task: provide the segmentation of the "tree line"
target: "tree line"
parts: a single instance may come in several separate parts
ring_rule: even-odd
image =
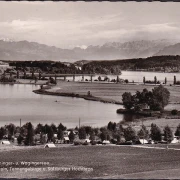
[[[175,135],[168,125],[164,127],[163,132],[161,130],[156,124],[152,123],[150,130],[147,130],[146,126],[142,125],[141,130],[137,131],[130,125],[124,127],[122,124],[113,122],[110,121],[107,126],[99,128],[94,128],[90,126],[75,127],[74,129],[68,129],[61,123],[57,126],[53,124],[49,125],[45,125],[39,124],[34,128],[30,121],[22,126],[23,127],[16,126],[12,123],[0,128],[0,140],[5,138],[13,142],[16,135],[17,139],[17,142],[20,146],[21,144],[26,145],[36,145],[38,140],[40,144],[44,144],[50,142],[55,142],[56,139],[55,136],[56,133],[58,140],[63,140],[65,136],[64,132],[71,132],[66,135],[69,139],[70,143],[74,143],[87,138],[91,140],[91,143],[95,144],[99,142],[103,142],[104,140],[108,140],[112,143],[117,144],[121,144],[130,141],[133,143],[137,143],[139,139],[152,140],[156,142],[159,142],[163,140],[169,143],[173,140],[174,136],[180,137],[180,124],[176,128]],[[41,137],[37,138],[37,136],[38,135]]]

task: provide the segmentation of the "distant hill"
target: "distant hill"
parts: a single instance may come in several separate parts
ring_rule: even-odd
[[[158,55],[180,55],[180,43],[176,43],[178,44],[171,45],[164,48],[154,55],[160,56]]]
[[[47,60],[72,62],[84,59],[85,60],[107,60],[120,59],[141,58],[145,58],[151,56],[160,52],[168,46],[168,47],[178,42],[167,40],[162,40],[144,41],[146,40],[138,41],[133,41],[122,43],[117,42],[113,42],[107,43],[101,46],[88,46],[85,50],[78,47],[71,49],[64,49],[58,48],[54,46],[49,46],[41,44],[35,42],[21,41],[17,42],[13,41],[9,41],[5,39],[0,39],[0,60]]]
[[[142,58],[133,59],[123,60],[103,61],[94,61],[87,63],[82,66],[82,71],[85,73],[94,73],[98,72],[104,74],[116,74],[120,73],[121,70],[128,70],[139,71],[137,70],[144,71],[150,71],[169,72],[180,72],[180,56],[152,56],[154,57]]]

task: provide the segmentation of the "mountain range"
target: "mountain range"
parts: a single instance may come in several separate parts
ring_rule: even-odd
[[[131,41],[123,43],[117,42],[110,42],[100,46],[96,46],[90,45],[85,49],[79,48],[81,47],[76,47],[72,49],[64,49],[37,43],[36,42],[22,41],[18,41],[18,42],[10,40],[4,39],[0,39],[0,60],[48,60],[61,61],[72,62],[80,60],[105,60],[122,59],[141,58],[145,58],[150,56],[159,55],[180,55],[180,43],[175,40],[165,40],[167,39],[159,40],[153,40],[151,41],[147,40],[135,41]]]

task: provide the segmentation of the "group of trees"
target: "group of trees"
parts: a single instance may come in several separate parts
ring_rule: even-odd
[[[37,140],[42,144],[49,142],[55,142],[54,134],[57,134],[57,140],[63,140],[64,136],[64,131],[71,131],[68,135],[71,144],[76,139],[84,139],[89,138],[93,142],[108,140],[114,143],[119,143],[124,142],[131,141],[135,143],[140,139],[144,139],[148,140],[150,139],[156,142],[159,142],[163,140],[169,143],[173,140],[174,135],[172,130],[168,125],[164,127],[163,131],[154,123],[151,124],[150,130],[148,130],[143,124],[140,130],[136,131],[132,126],[128,126],[124,127],[120,124],[114,123],[110,121],[107,126],[99,128],[94,128],[90,126],[83,126],[79,128],[77,127],[74,129],[68,129],[60,123],[57,127],[55,124],[47,125],[38,124],[35,129],[30,122],[27,123],[21,127],[10,124],[0,128],[0,140],[6,137],[9,140],[13,140],[16,133],[18,133],[17,142],[19,143],[17,144],[32,145],[36,144]],[[180,137],[180,123],[175,132],[175,136]],[[37,135],[41,135],[38,140]],[[77,132],[76,134],[73,132]]]
[[[157,87],[154,87],[151,92],[146,89],[142,89],[144,90],[141,92],[137,91],[133,96],[130,92],[127,92],[123,93],[122,98],[123,104],[125,108],[125,109],[137,111],[143,110],[144,107],[147,106],[152,110],[155,111],[160,111],[164,110],[164,108],[168,103],[170,95],[170,92],[165,88],[161,85]]]
[[[143,77],[143,83],[146,84],[144,83],[151,84],[160,84],[161,82],[157,80],[157,78],[158,77],[154,76],[154,81],[148,80],[147,81],[145,77]],[[165,81],[164,84],[166,84],[167,83],[167,79],[165,77]]]
[[[71,74],[77,74],[82,73],[80,69],[78,68],[73,64],[66,65],[66,64],[60,62],[48,61],[14,61],[9,63],[10,66],[14,66],[16,70],[18,70],[24,72],[24,71],[37,72],[54,73]]]
[[[119,70],[141,70],[139,69],[145,70],[149,70],[153,69],[155,71],[166,71],[166,69],[170,68],[173,70],[174,66],[175,68],[179,67],[180,69],[180,60],[179,62],[180,56],[176,55],[178,56],[156,56],[145,58],[130,59],[124,60],[104,61],[92,61],[83,65],[81,69],[85,72],[92,72],[90,73],[96,72],[112,74],[117,74],[121,71]]]

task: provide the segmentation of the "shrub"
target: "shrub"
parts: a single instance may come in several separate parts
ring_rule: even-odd
[[[76,142],[75,140],[74,145],[81,145],[81,142],[77,141]]]
[[[81,145],[88,145],[88,142],[85,142]]]
[[[98,143],[95,141],[91,141],[91,145],[96,145]]]
[[[173,115],[177,115],[178,114],[178,110],[174,109],[171,111],[172,116]]]
[[[125,83],[129,83],[128,79],[125,79],[124,81]]]

